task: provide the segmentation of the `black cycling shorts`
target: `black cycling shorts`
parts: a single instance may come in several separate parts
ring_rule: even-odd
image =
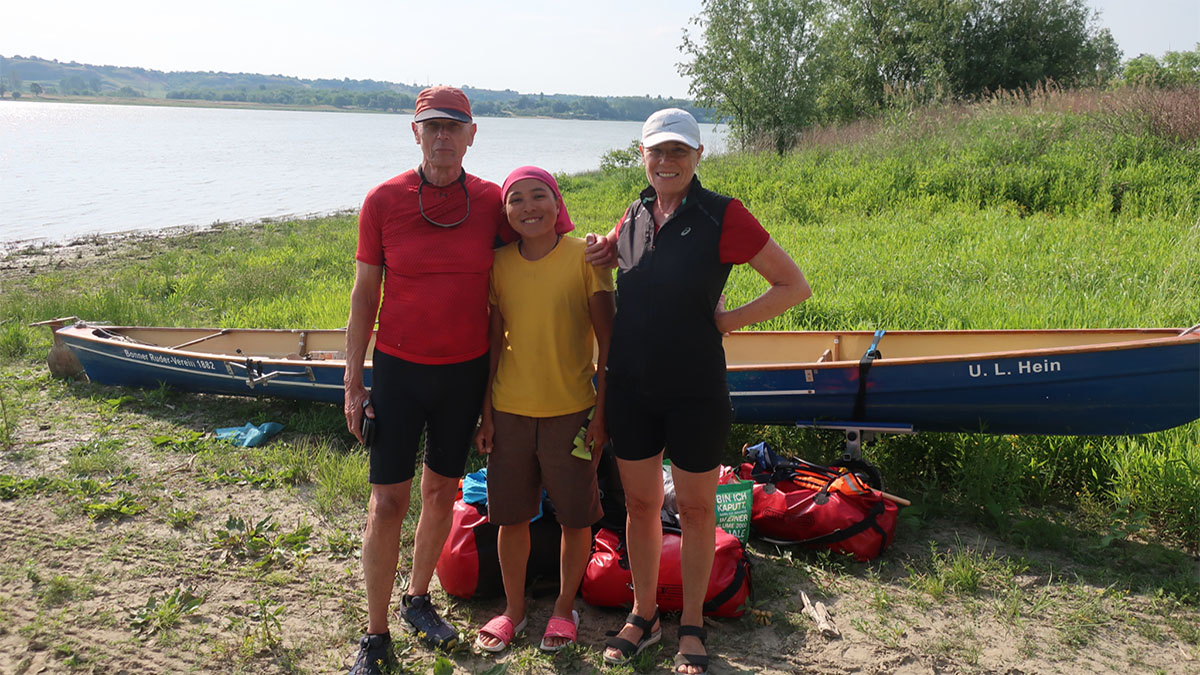
[[[396,484],[414,477],[417,447],[421,434],[425,434],[424,463],[437,474],[448,477],[462,476],[479,417],[489,371],[489,360],[487,355],[465,362],[441,365],[418,364],[374,350],[373,357],[371,400],[376,422],[375,440],[370,450],[369,482],[375,484]]]
[[[607,386],[606,413],[613,452],[618,458],[631,461],[647,459],[665,450],[664,457],[669,458],[673,466],[688,472],[703,473],[718,467],[725,449],[733,416],[729,394],[700,397],[656,397],[640,395],[635,389],[622,387],[610,378]]]

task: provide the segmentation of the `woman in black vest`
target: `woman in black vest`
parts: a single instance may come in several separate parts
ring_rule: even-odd
[[[610,433],[626,495],[628,548],[634,586],[635,604],[620,633],[607,642],[604,660],[620,664],[659,640],[662,634],[655,598],[662,542],[660,511],[663,501],[662,459],[669,457],[682,529],[681,569],[684,591],[676,669],[679,673],[704,673],[708,669],[702,607],[715,552],[715,497],[719,466],[732,418],[721,337],[728,332],[778,316],[812,294],[800,269],[738,200],[703,189],[695,174],[703,149],[696,120],[683,109],[665,109],[652,114],[643,127],[641,152],[649,184],[601,245],[615,244],[617,255],[617,309],[609,357],[607,401]],[[749,263],[771,286],[751,303],[729,310],[724,309],[722,291],[733,264]]]

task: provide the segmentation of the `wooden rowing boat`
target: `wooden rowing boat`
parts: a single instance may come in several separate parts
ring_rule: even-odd
[[[901,425],[915,430],[1023,434],[1105,435],[1147,433],[1175,427],[1200,418],[1200,329],[1105,329],[1017,330],[734,332],[725,341],[731,399],[737,422],[787,424],[828,420]],[[55,336],[69,347],[93,382],[116,386],[155,387],[164,384],[184,391],[342,402],[344,363],[344,330],[205,329],[157,327],[116,327],[77,322],[57,328]],[[370,361],[364,378],[370,387]]]

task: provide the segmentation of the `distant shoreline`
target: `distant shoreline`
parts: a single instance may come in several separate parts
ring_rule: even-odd
[[[342,113],[389,114],[411,114],[413,110],[402,110],[395,112],[388,112],[354,107],[346,108],[325,105],[319,106],[311,106],[234,101],[214,101],[198,99],[174,99],[139,97],[89,96],[69,95],[40,95],[22,94],[20,99],[0,98],[3,103],[44,102],[79,104],[100,104],[195,108],[290,111],[335,112]]]
[[[23,93],[18,99],[0,97],[1,103],[44,102],[93,105],[117,105],[220,109],[323,112],[390,115],[413,115],[414,109],[401,109],[393,112],[356,107],[339,107],[328,105],[305,105],[275,104],[239,101],[224,101],[201,99],[176,99],[141,97],[91,96],[73,95],[35,95]],[[581,117],[536,115],[476,115],[477,118],[516,119],[547,119],[577,121],[598,121],[637,122],[632,120],[601,118],[590,119]]]

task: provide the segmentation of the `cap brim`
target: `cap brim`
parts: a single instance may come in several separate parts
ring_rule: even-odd
[[[460,111],[455,110],[431,108],[423,111],[414,116],[414,122],[421,122],[436,119],[449,119],[465,123],[472,123],[472,117]]]
[[[699,149],[700,145],[699,139],[694,139],[675,132],[664,131],[654,133],[642,139],[641,143],[643,147],[653,147],[660,144],[673,141],[682,143],[694,149]]]

